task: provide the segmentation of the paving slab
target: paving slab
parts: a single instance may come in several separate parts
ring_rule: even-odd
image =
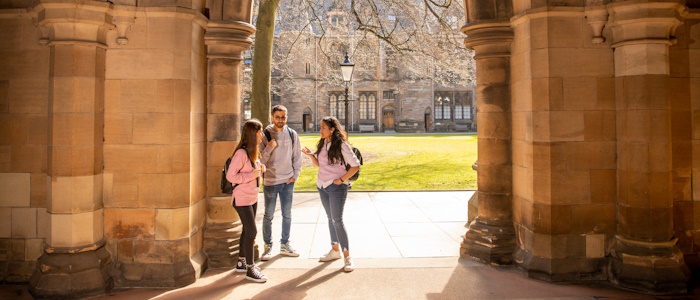
[[[563,299],[567,300],[622,299],[700,299],[700,289],[696,288],[690,295],[654,297],[616,289],[606,282],[579,284],[559,284],[530,279],[515,267],[494,267],[459,258],[459,246],[466,231],[467,203],[474,191],[454,191],[450,192],[351,192],[346,203],[345,219],[356,269],[350,273],[344,273],[342,260],[325,263],[318,262],[318,258],[327,252],[330,247],[329,227],[317,193],[296,193],[292,213],[291,242],[301,255],[293,258],[278,255],[281,229],[281,217],[278,206],[273,223],[273,259],[258,264],[269,280],[265,283],[255,283],[245,280],[244,274],[234,272],[230,269],[209,269],[193,284],[178,289],[158,289],[150,288],[116,289],[105,295],[90,299],[311,299]],[[0,285],[0,299],[32,299],[25,285]],[[262,205],[256,217],[259,230],[256,242],[262,246]]]

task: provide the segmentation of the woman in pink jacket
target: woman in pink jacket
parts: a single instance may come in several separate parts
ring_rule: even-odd
[[[257,209],[257,198],[261,183],[261,174],[265,168],[258,159],[259,151],[258,146],[262,138],[262,125],[258,120],[252,119],[244,122],[240,140],[235,150],[226,175],[227,180],[234,185],[232,196],[232,204],[239,216],[243,226],[239,248],[239,259],[236,268],[236,272],[246,272],[246,279],[256,282],[265,282],[268,280],[253,263],[254,243],[257,232],[255,217]]]

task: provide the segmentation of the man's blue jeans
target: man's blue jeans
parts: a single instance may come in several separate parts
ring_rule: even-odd
[[[271,230],[278,194],[280,201],[282,218],[282,225],[281,244],[286,244],[289,240],[291,221],[291,212],[293,199],[294,187],[295,181],[288,184],[284,183],[271,186],[264,186],[263,190],[264,192],[265,211],[263,221],[263,237],[265,244],[272,245],[272,237]]]
[[[346,229],[343,220],[343,213],[348,191],[348,185],[343,184],[339,185],[331,184],[331,185],[323,189],[317,187],[321,200],[323,206],[326,212],[328,218],[328,222],[331,239],[331,243],[339,243],[342,250],[349,250],[349,243]]]

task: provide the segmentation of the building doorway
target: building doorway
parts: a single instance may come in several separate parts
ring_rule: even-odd
[[[388,111],[383,111],[383,126],[385,131],[390,130],[392,131],[395,130],[394,121],[394,111],[392,110],[386,110]]]
[[[302,122],[302,124],[303,132],[312,131],[313,131],[312,127],[311,118],[311,110],[308,108],[306,108],[303,113]]]
[[[431,109],[429,107],[425,109],[424,118],[424,126],[425,132],[429,132],[431,127],[432,127]]]

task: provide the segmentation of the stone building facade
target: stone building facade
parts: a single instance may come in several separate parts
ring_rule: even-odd
[[[273,56],[284,61],[282,71],[272,73],[271,105],[284,104],[289,110],[288,125],[300,132],[313,132],[319,129],[319,120],[326,116],[336,116],[344,125],[345,115],[345,83],[332,79],[331,73],[340,73],[339,65],[335,63],[329,67],[325,55],[333,55],[332,59],[343,61],[344,52],[349,51],[356,70],[349,85],[348,124],[351,132],[463,132],[476,130],[476,84],[467,79],[468,74],[462,74],[460,80],[437,82],[424,75],[420,76],[397,61],[400,55],[384,42],[378,39],[364,40],[360,47],[356,44],[363,39],[357,32],[350,30],[346,19],[348,15],[337,7],[329,7],[327,21],[324,33],[319,33],[309,30],[300,33],[284,28],[276,28]],[[245,69],[250,69],[252,61],[251,51],[246,51]],[[250,103],[250,84],[244,88],[244,103]],[[333,53],[324,53],[321,43],[331,44],[330,49]],[[474,61],[464,61],[464,66],[471,65]],[[280,7],[278,13],[285,14],[284,8]],[[448,46],[442,51],[454,51]],[[290,50],[293,41],[297,41],[294,48]],[[294,56],[287,56],[288,52],[294,52]],[[431,60],[427,57],[423,57],[426,62]],[[244,109],[250,109],[248,104]]]
[[[238,138],[242,111],[240,75],[244,52],[252,44],[252,1],[168,1],[19,0],[0,2],[0,153],[0,281],[26,283],[35,297],[78,297],[105,293],[114,287],[173,287],[193,283],[207,267],[231,267],[241,226],[227,196],[219,193],[218,181],[222,165]],[[697,274],[700,243],[700,201],[698,168],[700,81],[700,11],[699,1],[493,1],[467,0],[466,44],[474,49],[477,64],[478,138],[478,213],[461,246],[463,256],[492,264],[515,264],[528,276],[551,281],[607,280],[620,287],[655,294],[686,292],[691,269]]]

